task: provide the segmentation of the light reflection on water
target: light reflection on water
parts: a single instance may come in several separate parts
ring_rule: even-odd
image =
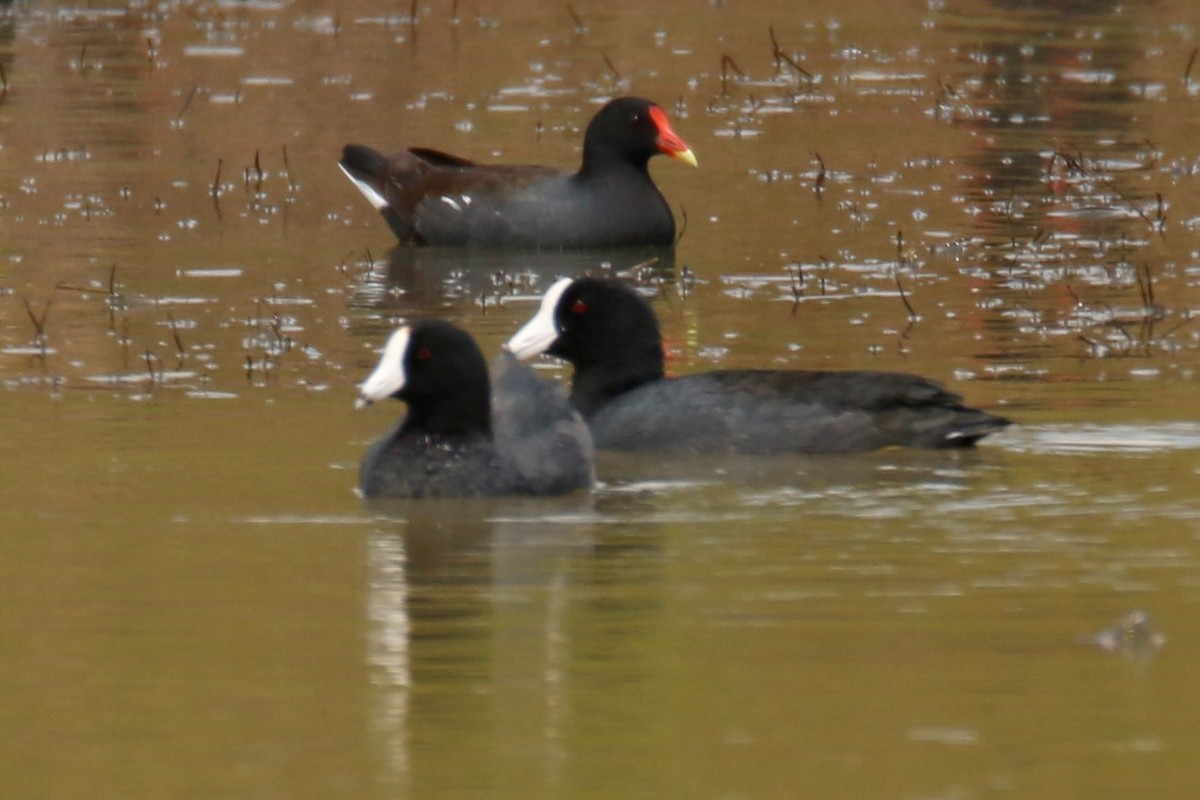
[[[1068,428],[1045,428],[1038,426],[1026,426],[1005,441],[1006,447],[1019,451],[1052,454],[1088,454],[1105,455],[1154,454],[1172,450],[1200,450],[1200,426],[1189,421],[1164,425],[1119,425],[1111,426],[1081,425]]]

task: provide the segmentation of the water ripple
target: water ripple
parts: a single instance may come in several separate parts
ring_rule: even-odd
[[[1189,450],[1200,449],[1200,424],[1187,422],[1140,425],[1090,425],[1041,427],[1029,425],[1007,433],[1002,444],[1008,449],[1020,452],[1064,455],[1115,454],[1148,454],[1171,450]]]

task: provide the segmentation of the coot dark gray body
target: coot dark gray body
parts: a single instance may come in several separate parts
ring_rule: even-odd
[[[489,383],[487,365],[472,337],[446,322],[429,320],[394,331],[374,372],[360,385],[359,407],[392,396],[408,404],[408,413],[389,433],[369,447],[360,464],[360,490],[366,498],[402,498],[564,494],[593,484],[592,443],[588,428],[564,397],[507,353],[495,361],[495,401]]]
[[[848,453],[893,446],[932,448],[965,447],[1010,424],[1008,419],[962,405],[961,398],[927,378],[903,373],[856,371],[723,370],[672,378],[664,377],[661,337],[653,309],[629,286],[619,281],[584,278],[559,280],[547,292],[537,313],[505,346],[523,360],[543,352],[562,357],[574,365],[571,399],[589,423],[597,449],[675,452],[806,453]]]

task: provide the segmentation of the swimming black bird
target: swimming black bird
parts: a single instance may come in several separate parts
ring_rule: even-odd
[[[384,217],[402,244],[540,249],[673,246],[676,224],[669,206],[649,175],[648,160],[659,152],[693,165],[697,163],[690,149],[673,130],[663,110],[653,102],[632,96],[611,100],[594,115],[585,132],[581,167],[573,173],[539,165],[485,165],[429,148],[412,148],[387,156],[357,143],[345,146],[339,167]]]
[[[506,348],[523,360],[544,352],[568,360],[574,367],[570,398],[589,423],[597,449],[688,453],[733,452],[755,454],[786,453],[848,453],[893,446],[932,448],[967,447],[1010,424],[1009,419],[963,405],[960,397],[928,379],[905,373],[860,371],[720,370],[669,378],[664,376],[664,356],[657,319],[650,305],[628,285],[619,281],[593,278],[563,279],[549,287],[535,316],[507,342]]]
[[[389,433],[371,445],[361,460],[359,488],[364,497],[400,498],[564,494],[593,485],[592,442],[586,424],[557,390],[507,353],[496,360],[493,399],[486,361],[473,339],[467,333],[442,320],[428,320],[400,328],[392,334],[374,372],[360,385],[358,408],[391,396],[406,403],[409,411]]]

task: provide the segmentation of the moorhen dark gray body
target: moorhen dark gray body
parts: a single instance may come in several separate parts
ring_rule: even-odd
[[[358,408],[391,396],[408,403],[408,414],[386,435],[371,445],[361,459],[359,488],[365,498],[411,498],[522,495],[556,495],[589,488],[593,482],[593,449],[587,425],[555,387],[537,377],[530,368],[506,353],[497,359],[491,384],[485,359],[470,335],[446,322],[430,319],[396,330],[389,339],[377,367],[360,386]]]
[[[965,447],[1010,424],[1010,420],[962,405],[961,398],[928,379],[911,374],[869,371],[724,370],[664,378],[664,357],[658,323],[651,306],[628,285],[615,280],[563,278],[547,291],[535,316],[507,342],[506,348],[522,360],[544,352],[563,358],[575,366],[570,398],[589,423],[596,449],[685,453],[849,453],[894,446],[929,448]]]
[[[533,165],[485,165],[428,148],[412,148],[387,156],[357,143],[346,146],[339,166],[386,220],[402,244],[537,249],[565,249],[673,245],[676,225],[670,207],[650,177],[647,161],[659,152],[693,165],[697,162],[690,149],[672,129],[662,108],[647,99],[623,96],[606,103],[591,120],[585,132],[581,167],[574,173]]]

